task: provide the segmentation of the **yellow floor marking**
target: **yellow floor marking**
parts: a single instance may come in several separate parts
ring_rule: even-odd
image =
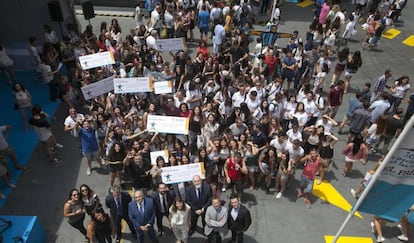
[[[410,35],[409,37],[405,39],[402,43],[411,47],[414,47],[414,35]]]
[[[317,183],[318,180],[314,180],[313,194],[323,200],[328,202],[333,205],[338,207],[348,212],[350,212],[350,211],[352,207],[350,203],[328,182],[324,180],[319,186]],[[355,212],[355,216],[356,216],[362,219],[363,218],[361,214],[359,212]]]
[[[298,3],[297,6],[300,7],[305,8],[315,3],[314,2],[314,1],[309,0],[305,0],[305,1]]]
[[[393,39],[399,35],[402,32],[398,30],[393,28],[391,28],[383,32],[382,36],[389,39]]]
[[[373,242],[372,238],[364,237],[354,237],[344,236],[340,236],[338,240],[337,239],[337,243],[373,243]],[[325,235],[324,237],[326,243],[332,243],[332,241],[335,237],[336,236],[330,235]]]

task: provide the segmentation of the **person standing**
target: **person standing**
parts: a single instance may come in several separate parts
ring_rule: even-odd
[[[159,183],[158,186],[158,190],[153,192],[151,196],[154,202],[156,211],[155,211],[157,223],[158,233],[158,237],[162,237],[163,231],[162,222],[163,216],[165,216],[169,219],[169,209],[173,203],[175,196],[175,195],[174,191],[169,191],[165,183]]]
[[[131,196],[127,193],[120,190],[120,186],[116,185],[116,186],[111,187],[110,194],[106,197],[105,202],[106,207],[110,209],[110,214],[112,219],[114,223],[115,230],[117,235],[116,238],[116,243],[120,242],[122,235],[122,226],[121,222],[123,218],[128,225],[134,239],[137,238],[135,229],[129,217],[128,212],[128,205],[132,200]]]
[[[230,199],[230,203],[228,213],[227,225],[229,229],[230,230],[231,230],[232,237],[231,239],[233,243],[243,243],[244,241],[244,232],[248,230],[248,229],[251,224],[251,215],[249,211],[245,206],[241,205],[241,204],[237,195],[232,195]]]
[[[378,77],[375,82],[372,96],[371,97],[371,103],[372,103],[378,99],[379,99],[381,95],[384,91],[387,85],[387,82],[388,80],[393,74],[392,70],[388,69],[387,69],[382,76]]]
[[[1,71],[5,76],[7,80],[10,85],[13,83],[11,82],[16,82],[16,78],[13,66],[14,65],[14,61],[7,55],[6,51],[2,45],[0,43],[0,67]]]
[[[190,206],[183,201],[180,197],[177,197],[169,209],[169,227],[172,231],[177,240],[177,243],[179,242],[188,243],[188,235],[191,219]]]
[[[78,230],[85,236],[86,241],[89,241],[86,228],[84,226],[85,212],[86,212],[80,199],[80,194],[78,190],[74,188],[70,190],[70,193],[67,201],[65,202],[64,207],[64,212],[63,216],[68,218],[68,223],[74,228]]]
[[[334,119],[339,109],[339,107],[342,103],[344,91],[344,81],[342,80],[338,80],[334,87],[331,89],[328,95],[328,111],[331,112],[330,118]]]
[[[310,208],[312,203],[309,197],[312,193],[313,189],[314,181],[316,174],[319,170],[319,166],[321,165],[325,167],[329,166],[328,165],[326,161],[321,159],[319,155],[316,150],[317,149],[311,149],[308,155],[307,155],[300,159],[300,163],[304,163],[304,168],[301,177],[300,185],[300,189],[297,195],[299,197],[298,198],[303,196],[307,208]]]
[[[87,168],[86,173],[89,177],[91,174],[91,164],[93,160],[95,161],[99,161],[99,148],[95,133],[95,129],[92,128],[90,123],[87,119],[82,122],[82,127],[80,127],[79,123],[77,123],[76,128],[78,131],[80,138],[82,154],[87,161]]]
[[[16,155],[12,147],[8,144],[6,140],[8,136],[11,129],[11,125],[3,125],[1,126],[0,127],[0,152],[3,157],[6,158],[6,154],[8,156],[14,165],[15,167],[15,169],[20,170],[25,169],[25,167],[20,165],[19,164],[17,160]]]
[[[144,233],[147,232],[150,239],[153,243],[158,243],[155,232],[154,228],[155,218],[155,208],[154,203],[152,199],[147,197],[144,197],[144,193],[141,191],[134,191],[134,200],[128,203],[128,209],[129,217],[137,233],[138,243],[144,243]]]
[[[228,212],[227,208],[221,205],[221,200],[215,196],[211,201],[212,205],[207,208],[205,215],[205,220],[206,224],[204,230],[205,235],[207,235],[207,243],[221,243],[223,238],[227,231],[226,223],[228,218]]]
[[[247,174],[248,172],[246,164],[244,158],[242,158],[240,152],[235,152],[233,156],[231,156],[225,161],[224,168],[224,172],[226,177],[226,181],[228,186],[232,191],[233,195],[235,192],[235,188],[236,190],[240,200],[243,192],[243,182],[242,180],[243,174]]]
[[[73,137],[78,137],[78,132],[76,128],[77,124],[82,122],[85,118],[84,114],[78,113],[74,107],[70,107],[72,108],[69,108],[69,116],[66,117],[64,121],[64,130],[65,132],[69,131]]]
[[[361,135],[355,135],[352,141],[346,145],[342,152],[345,156],[345,165],[342,174],[346,177],[348,177],[352,169],[353,165],[353,163],[359,160],[365,165],[368,154],[368,150],[366,146],[363,142],[363,139]]]
[[[210,186],[205,183],[203,183],[201,178],[199,175],[195,175],[192,179],[193,184],[188,187],[186,193],[186,199],[191,208],[191,224],[189,233],[190,237],[196,230],[196,228],[198,217],[202,217],[203,228],[205,225],[204,215],[205,211],[210,204],[213,196]]]
[[[397,139],[403,128],[404,123],[402,117],[403,113],[403,109],[402,108],[398,108],[395,114],[387,116],[388,117],[384,120],[386,121],[386,126],[384,132],[380,137],[378,143],[376,143],[374,150],[377,150],[382,141],[384,143],[382,151],[382,155],[384,155],[388,152],[388,148],[391,141],[394,137]]]
[[[43,145],[50,162],[58,164],[63,161],[57,157],[56,150],[58,148],[63,148],[63,145],[56,142],[55,136],[53,134],[49,123],[46,119],[48,118],[48,114],[42,111],[41,107],[38,105],[34,105],[32,109],[32,116],[29,121],[30,126],[31,125],[37,136]]]
[[[28,130],[28,121],[26,113],[26,109],[31,110],[32,104],[32,98],[30,92],[26,89],[24,87],[21,83],[15,83],[13,86],[13,91],[15,102],[16,108],[20,111],[23,124],[24,128],[24,131],[27,132]]]
[[[221,22],[220,22],[214,27],[213,42],[213,54],[216,55],[220,50],[224,40],[226,36],[226,32]]]
[[[200,40],[203,41],[203,40],[207,42],[208,40],[208,31],[210,15],[207,9],[206,5],[203,5],[200,12],[198,14],[199,23],[200,35]]]

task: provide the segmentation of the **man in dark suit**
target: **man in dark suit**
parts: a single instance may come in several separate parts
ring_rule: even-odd
[[[158,231],[158,237],[162,236],[163,230],[162,225],[162,220],[165,215],[168,219],[169,213],[169,209],[173,202],[175,198],[175,194],[173,191],[169,191],[165,183],[159,183],[158,186],[158,190],[153,192],[151,196],[154,202],[156,210],[155,214],[156,214],[157,225]]]
[[[134,226],[129,218],[128,211],[128,204],[132,200],[129,194],[125,192],[121,192],[119,186],[113,186],[110,191],[110,194],[106,197],[105,202],[106,207],[110,209],[110,214],[113,220],[117,234],[116,242],[119,242],[122,237],[121,226],[121,220],[124,219],[127,223],[135,240],[136,238],[136,232]]]
[[[144,243],[144,233],[148,231],[148,236],[152,242],[158,243],[154,228],[155,216],[155,208],[154,203],[152,199],[148,197],[144,197],[143,191],[135,191],[134,196],[134,200],[129,203],[128,208],[129,217],[137,233],[138,243]]]
[[[250,213],[247,208],[240,204],[240,203],[239,199],[237,195],[232,195],[230,199],[230,206],[228,212],[227,226],[231,230],[232,236],[232,241],[230,242],[237,243],[243,243],[244,233],[249,227],[251,223],[251,217]]]
[[[203,228],[205,226],[204,215],[207,208],[211,203],[213,195],[210,186],[202,182],[200,175],[194,175],[192,181],[193,184],[189,186],[186,192],[186,199],[191,208],[191,224],[190,228],[189,235],[191,235],[195,232],[198,218],[200,215],[202,219]]]

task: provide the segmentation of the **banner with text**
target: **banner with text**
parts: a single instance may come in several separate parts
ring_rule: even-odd
[[[151,83],[151,81],[149,77],[135,77],[131,78],[115,78],[114,81],[114,85],[113,89],[115,94],[138,93],[136,92],[152,92]]]
[[[168,156],[169,158],[169,151],[167,150],[163,150],[159,151],[156,151],[150,152],[150,157],[151,163],[152,165],[156,165],[157,164],[156,159],[160,156],[164,158],[164,160],[165,164],[169,163]]]
[[[87,70],[89,69],[98,67],[111,64],[114,64],[115,62],[113,55],[108,51],[104,52],[101,52],[94,54],[87,55],[83,56],[79,56],[79,61],[83,70]]]
[[[191,164],[188,164],[176,166],[167,167],[163,167],[161,173],[162,182],[166,184],[172,184],[176,183],[192,181],[192,177],[196,175],[198,175],[203,179],[205,179],[205,176],[204,163],[195,163]]]
[[[406,126],[405,129],[408,129],[408,132],[403,139],[396,151],[392,156],[381,172],[377,180],[358,209],[359,211],[375,215],[393,222],[397,222],[404,213],[414,202],[414,128]]]
[[[172,90],[172,86],[171,81],[158,81],[160,82],[155,82],[153,83],[154,91],[155,94],[168,94],[173,92]]]
[[[155,45],[156,43],[156,49],[159,51],[171,51],[184,50],[186,46],[185,43],[184,38],[170,38],[168,39],[157,39]]]
[[[189,119],[190,118],[171,116],[149,115],[148,114],[147,123],[147,130],[150,132],[164,133],[173,134],[181,134],[188,135]]]
[[[81,87],[81,90],[86,101],[87,100],[96,97],[100,95],[105,94],[112,91],[114,88],[114,77],[112,76],[107,78],[106,78],[94,83],[88,84],[87,86]]]

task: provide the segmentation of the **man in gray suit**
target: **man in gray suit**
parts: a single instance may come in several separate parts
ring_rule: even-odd
[[[226,225],[228,217],[228,212],[227,208],[222,206],[220,199],[216,197],[212,199],[212,205],[207,208],[205,215],[205,221],[206,223],[204,231],[205,235],[207,235],[207,243],[221,243],[223,238],[227,231],[227,227]]]

